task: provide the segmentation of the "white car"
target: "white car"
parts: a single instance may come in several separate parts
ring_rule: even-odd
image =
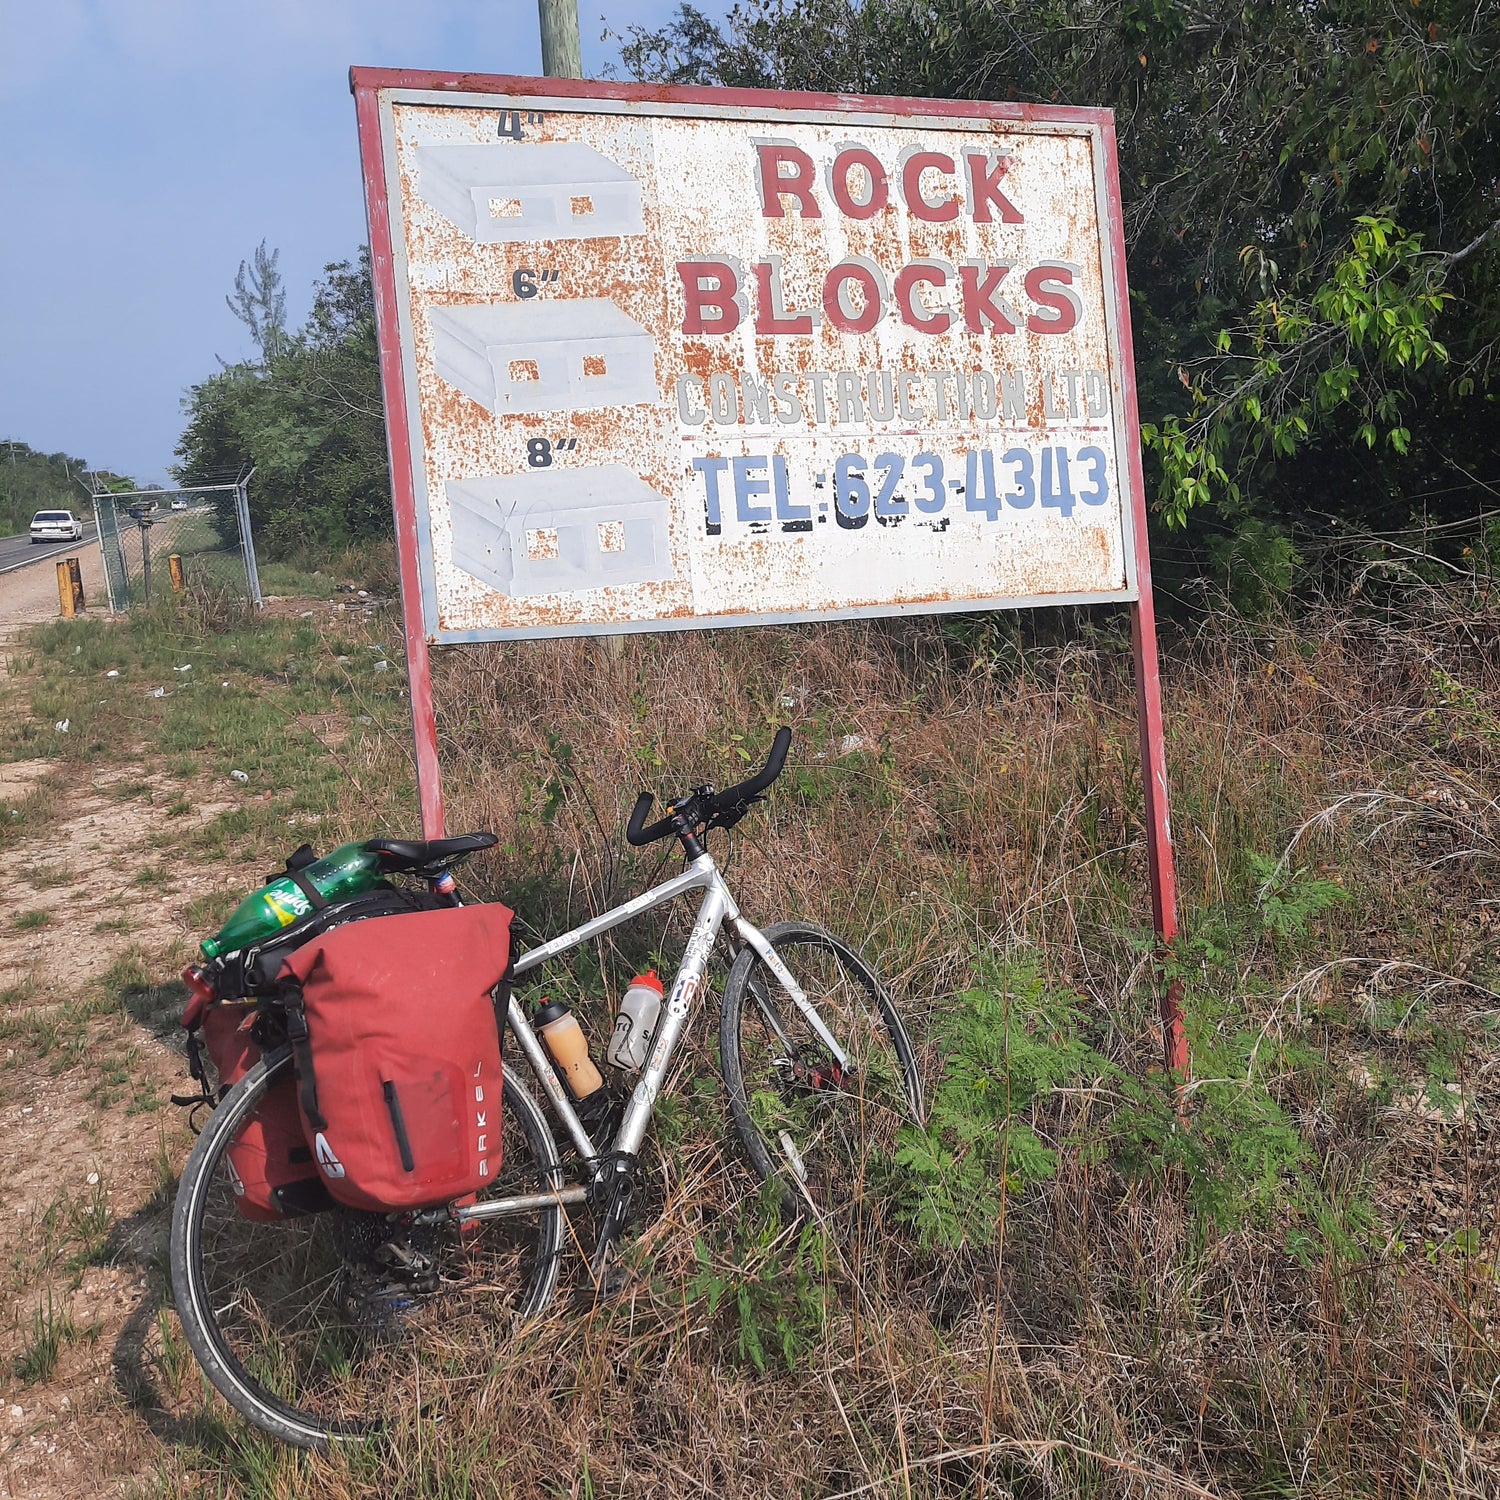
[[[30,525],[30,541],[34,543],[54,541],[80,541],[83,533],[82,523],[72,512],[64,510],[46,510],[35,513]]]

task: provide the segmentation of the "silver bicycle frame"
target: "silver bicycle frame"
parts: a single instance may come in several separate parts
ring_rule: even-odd
[[[674,878],[551,941],[530,950],[515,961],[514,973],[517,979],[563,953],[696,889],[705,892],[684,954],[664,1004],[647,1058],[610,1149],[634,1155],[640,1148],[672,1058],[694,1006],[705,990],[704,980],[713,946],[727,919],[741,947],[749,945],[763,961],[841,1067],[847,1069],[850,1060],[766,937],[743,917],[712,857],[705,852]],[[535,1076],[585,1163],[600,1156],[518,998],[512,993],[507,1021]],[[557,1203],[570,1204],[585,1201],[586,1188],[575,1184],[550,1191],[495,1199],[456,1209],[460,1221],[499,1217]]]

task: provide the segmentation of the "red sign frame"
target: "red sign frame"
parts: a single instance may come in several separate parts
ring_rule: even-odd
[[[428,839],[443,835],[444,818],[428,637],[422,615],[418,517],[407,400],[400,345],[397,280],[380,112],[382,92],[399,91],[598,100],[738,108],[757,118],[791,110],[1093,125],[1100,131],[1105,155],[1105,204],[1127,433],[1126,462],[1133,536],[1136,598],[1130,602],[1149,872],[1155,933],[1164,948],[1177,937],[1176,887],[1167,787],[1158,651],[1151,580],[1136,387],[1133,370],[1122,211],[1113,113],[1107,110],[969,101],[711,88],[366,68],[351,68],[366,198],[380,360],[390,459],[395,525],[423,832]],[[1160,1003],[1166,1068],[1185,1080],[1189,1071],[1180,983],[1166,986]]]

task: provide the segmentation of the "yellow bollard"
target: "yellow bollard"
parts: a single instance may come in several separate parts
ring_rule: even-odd
[[[76,613],[83,613],[85,609],[85,600],[81,574],[81,564],[79,559],[75,557],[66,558],[74,604]]]
[[[185,586],[183,569],[181,556],[177,554],[171,554],[168,558],[169,570],[171,582],[174,591],[182,592]]]
[[[72,581],[66,561],[60,559],[56,565],[57,580],[61,617],[66,618],[74,618],[76,611]]]

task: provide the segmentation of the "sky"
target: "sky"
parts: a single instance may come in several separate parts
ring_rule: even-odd
[[[351,64],[523,74],[541,73],[536,0],[0,0],[0,437],[82,458],[147,483],[166,481],[184,419],[181,402],[187,387],[253,350],[247,332],[224,304],[238,269],[262,239],[280,252],[290,327],[301,323],[323,265],[352,256],[367,237],[352,102],[346,78]],[[677,9],[677,0],[579,0],[584,72],[597,77],[618,57],[618,42],[601,39],[602,30],[661,24]]]

